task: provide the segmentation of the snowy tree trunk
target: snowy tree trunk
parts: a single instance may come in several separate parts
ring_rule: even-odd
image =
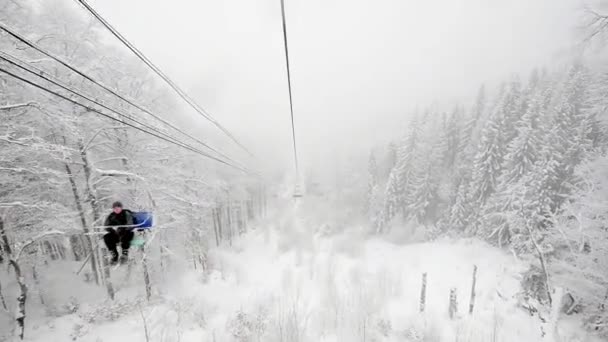
[[[84,146],[79,141],[80,153],[83,164],[83,169],[85,176],[85,187],[89,204],[90,204],[93,214],[94,220],[94,224],[98,223],[100,217],[100,213],[99,202],[96,193],[94,185],[92,183],[92,167],[88,159],[87,153]]]
[[[83,257],[83,255],[87,254],[83,251],[82,240],[79,236],[75,235],[69,237],[69,240],[72,251],[74,257],[74,261],[82,261]]]
[[[458,311],[458,307],[457,298],[456,288],[451,288],[450,290],[449,305],[449,315],[450,319],[454,319],[456,316]]]
[[[138,304],[138,308],[143,322],[144,332],[145,337],[145,341],[148,342],[150,341],[148,325],[147,321],[140,304]]]
[[[219,248],[220,242],[220,237],[219,224],[217,214],[217,210],[218,209],[214,208],[212,210],[212,216],[214,232],[216,244]]]
[[[2,290],[2,285],[0,282],[0,303],[1,303],[4,310],[7,311],[8,311],[8,309]]]
[[[233,240],[233,234],[232,215],[232,208],[231,203],[229,200],[226,206],[226,215],[227,221],[226,219],[229,237],[229,246],[232,246]]]
[[[476,295],[475,291],[476,283],[477,267],[478,266],[474,265],[473,272],[472,283],[470,299],[469,308],[469,314],[473,314],[475,301],[475,297]]]
[[[221,243],[223,240],[223,221],[224,223],[223,216],[223,208],[220,204],[216,209],[216,217],[218,224],[218,233],[220,241]]]
[[[529,234],[531,240],[537,252],[538,256],[540,262],[544,277],[544,283],[549,304],[552,305],[552,298],[549,283],[549,275],[546,267],[546,263],[544,255],[534,236],[529,222],[526,222],[525,224]]]
[[[207,271],[208,269],[207,257],[207,253],[203,251],[203,253],[201,255],[201,260],[202,266],[204,271]]]
[[[97,257],[93,242],[91,237],[89,234],[90,232],[87,225],[86,216],[79,193],[74,177],[73,173],[69,165],[65,162],[65,167],[71,187],[74,198],[79,215],[80,220],[84,234],[84,239],[86,243],[87,248],[90,254],[91,270],[96,283],[98,286],[100,283],[99,272],[97,268]],[[86,160],[86,154],[83,158]],[[87,173],[87,177],[91,175]],[[87,179],[87,185],[88,183],[88,178]]]
[[[65,167],[68,178],[74,198],[76,206],[84,233],[86,234],[89,232],[88,227],[86,220],[86,217],[75,179],[72,171],[68,163],[65,163]],[[90,252],[92,249],[90,245],[90,240],[85,234],[85,238],[87,241],[87,246]],[[76,251],[74,251],[76,261],[81,261]],[[72,245],[73,249],[77,242],[73,240]],[[92,273],[97,273],[96,268]],[[92,263],[92,267],[94,267],[96,263]],[[98,283],[98,276],[96,280]]]
[[[97,243],[94,247],[94,253],[98,256],[97,261],[97,269],[99,270],[100,280],[101,285],[106,285],[106,279],[109,279],[110,274],[106,275],[105,269],[105,265],[109,262],[109,258],[108,251],[105,246],[105,243]],[[111,266],[110,268],[108,264],[109,270],[111,272]]]
[[[206,257],[207,240],[206,236],[203,231],[199,230],[197,230],[197,242],[198,240],[197,246],[198,262],[199,262],[201,266],[203,271],[207,271],[207,264],[206,260],[207,256]],[[206,225],[207,221],[205,221]]]
[[[606,311],[606,303],[608,303],[608,289],[607,289],[604,297],[602,301],[598,306],[598,310],[603,313],[604,312]]]
[[[233,208],[233,217],[235,229],[235,236],[239,236],[243,234],[242,230],[241,215],[239,202],[237,202],[235,206]]]
[[[202,259],[202,247],[201,235],[199,231],[198,230],[194,232],[195,236],[195,240],[192,241],[196,241],[195,245],[193,247],[193,258],[195,258],[195,263],[198,262],[201,266],[202,267],[203,266]]]
[[[92,255],[92,252],[90,252],[86,257],[83,263],[76,273],[76,275],[79,275],[82,271],[86,265],[87,264],[88,264],[90,259]],[[96,248],[97,246],[93,247]]]
[[[267,214],[267,190],[265,184],[262,189],[262,217],[265,218],[266,218]]]
[[[108,295],[111,300],[114,300],[115,296],[115,291],[110,276],[110,265],[108,262],[107,258],[102,257],[101,259],[103,267],[105,279],[105,283],[107,292]],[[102,248],[102,254],[106,254],[105,248]]]
[[[56,243],[55,246],[59,256],[61,260],[66,260],[66,252],[65,247],[63,243]]]
[[[246,203],[247,203],[247,216],[249,220],[250,220],[254,219],[255,215],[254,210],[254,201],[253,197],[252,197],[248,199]]]
[[[26,311],[26,306],[27,294],[28,290],[25,281],[24,277],[22,276],[21,269],[19,265],[16,261],[9,257],[10,258],[9,262],[13,267],[17,281],[20,291],[19,295],[17,298],[16,328],[17,333],[21,340],[25,339],[24,338],[25,325]]]
[[[257,215],[263,217],[263,206],[264,198],[263,185],[260,185],[260,186],[258,189],[256,198],[257,197],[256,201],[257,205],[256,206],[257,211]]]
[[[62,232],[56,231],[50,231],[41,234],[24,242],[19,251],[17,251],[15,256],[11,252],[7,254],[10,266],[14,269],[17,282],[20,291],[17,300],[17,312],[15,316],[16,323],[16,334],[23,340],[24,336],[26,312],[26,305],[28,290],[21,268],[18,262],[20,257],[26,248],[36,243],[41,239],[51,235],[63,234]],[[0,234],[5,245],[4,246],[5,250],[11,251],[2,220],[0,218]]]
[[[44,295],[43,294],[43,290],[41,286],[40,287],[40,282],[38,276],[36,265],[33,265],[32,268],[32,276],[37,289],[38,289],[39,299],[40,297],[40,303],[43,305],[45,305]]]
[[[165,253],[164,248],[165,248],[162,242],[159,245],[159,251],[160,255],[159,260],[159,264],[161,272],[161,275],[163,282],[166,280],[165,275],[166,270]]]
[[[242,220],[245,233],[246,231],[247,233],[247,228],[249,220],[248,209],[248,205],[249,201],[243,201],[242,204]]]
[[[238,217],[239,223],[239,233],[244,234],[246,233],[246,218],[245,211],[246,205],[245,207],[245,202],[241,202],[239,208],[238,213],[239,213]]]
[[[26,310],[27,290],[24,277],[22,275],[21,269],[17,261],[14,259],[8,238],[6,232],[3,219],[0,216],[0,233],[8,261],[10,266],[12,266],[15,272],[15,276],[18,284],[20,292],[17,298],[17,312],[15,317],[17,325],[16,326],[16,332],[22,341],[24,337]]]
[[[62,259],[62,253],[58,244],[54,242],[46,241],[45,244],[46,242],[49,246],[51,260],[58,260]]]
[[[422,283],[420,297],[420,307],[419,309],[422,314],[425,310],[426,297],[427,277],[427,273],[423,273],[422,276]]]
[[[142,265],[143,275],[147,301],[150,301],[152,293],[151,288],[151,284],[148,266],[147,255],[146,246],[144,243],[144,245],[140,247],[140,249],[142,253]]]
[[[5,254],[9,260],[12,253],[12,252],[8,238],[8,237],[5,230],[3,218],[0,215],[0,237],[2,240],[3,249]]]
[[[165,239],[163,236],[162,231],[158,234],[160,234],[159,239],[159,250],[160,254],[159,261],[161,273],[164,282],[165,277],[167,262],[166,263],[167,248]]]
[[[59,259],[59,257],[57,249],[54,244],[53,244],[49,241],[45,241],[41,243],[40,250],[41,250],[43,255],[49,255],[52,261]]]
[[[559,336],[558,327],[559,316],[562,308],[562,300],[564,292],[561,287],[556,287],[555,292],[554,301],[551,308],[551,315],[549,325],[550,323],[549,332],[549,340],[552,341],[557,342],[561,340]]]
[[[242,205],[240,202],[239,205],[234,208],[235,214],[236,226],[237,232],[238,230],[238,235],[241,235],[245,233],[244,226],[245,228],[243,217]]]

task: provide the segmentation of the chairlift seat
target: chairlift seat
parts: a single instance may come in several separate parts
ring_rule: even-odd
[[[152,228],[153,224],[153,216],[151,212],[147,212],[141,211],[143,212],[134,212],[133,214],[133,218],[135,227],[138,231],[149,230]]]
[[[301,190],[300,186],[296,185],[294,188],[294,191],[292,197],[295,198],[299,198],[303,197],[303,194]]]

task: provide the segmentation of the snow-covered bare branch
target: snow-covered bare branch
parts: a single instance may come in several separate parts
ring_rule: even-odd
[[[52,231],[47,231],[37,235],[29,239],[23,243],[19,246],[15,255],[15,259],[18,263],[19,261],[23,252],[28,248],[34,244],[46,238],[54,236],[63,235],[65,234],[65,232],[56,230],[50,230]]]

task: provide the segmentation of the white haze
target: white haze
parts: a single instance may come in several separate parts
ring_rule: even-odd
[[[338,155],[343,156],[358,148],[369,148],[371,142],[384,142],[399,135],[405,124],[408,113],[432,103],[446,106],[470,100],[482,82],[497,82],[515,71],[525,76],[534,67],[552,65],[569,52],[581,2],[576,0],[443,0],[423,1],[399,0],[286,0],[297,135],[305,169],[317,168]],[[91,0],[91,4],[127,37],[198,100],[204,107],[249,145],[255,146],[259,161],[283,170],[291,167],[291,135],[282,38],[279,0],[175,1],[117,0]],[[192,120],[202,120],[191,112]]]
[[[607,342],[608,245],[606,240],[608,208],[608,93],[608,39],[608,8],[584,14],[582,0],[286,0],[293,83],[295,126],[302,170],[303,196],[295,195],[290,118],[279,0],[0,0],[0,43],[0,341],[45,341],[116,342],[238,341],[243,342],[458,341]],[[192,110],[164,84],[79,4],[86,1],[257,155],[257,160],[249,157],[217,129]],[[264,174],[260,180],[201,157],[203,141]],[[111,215],[116,199],[134,212],[152,212],[153,228],[128,234],[129,213]],[[38,53],[47,49],[89,75],[89,82]],[[119,99],[125,95],[180,127],[175,130]],[[117,90],[117,97],[94,84],[99,82]],[[37,52],[27,48],[29,38],[41,45]],[[183,136],[180,129],[197,136],[198,143]],[[476,96],[481,83],[487,85],[485,96]],[[582,44],[583,35],[597,37]],[[529,73],[545,66],[548,72]]]

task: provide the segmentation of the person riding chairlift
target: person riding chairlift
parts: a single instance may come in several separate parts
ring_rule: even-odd
[[[105,244],[111,255],[111,264],[113,265],[117,264],[119,260],[119,256],[117,248],[119,242],[121,246],[121,250],[120,263],[123,264],[128,260],[128,252],[131,242],[134,237],[133,227],[134,223],[134,219],[133,212],[127,209],[123,209],[122,203],[117,201],[112,204],[112,213],[109,214],[106,219],[104,225],[107,232],[103,237]]]

